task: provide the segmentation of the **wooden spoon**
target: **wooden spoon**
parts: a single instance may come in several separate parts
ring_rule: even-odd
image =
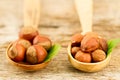
[[[85,33],[90,31],[91,33],[92,29],[92,20],[93,14],[93,10],[92,5],[93,7],[93,1],[91,0],[75,0],[75,4],[78,15],[80,20],[82,29],[82,33]]]
[[[16,66],[20,69],[26,71],[34,71],[39,70],[46,67],[50,61],[46,62],[45,62],[38,64],[31,65],[25,62],[16,62],[11,59],[8,55],[8,53],[13,44],[12,42],[8,47],[6,51],[6,55],[7,59],[9,62],[10,63]]]
[[[82,32],[83,34],[90,31],[91,33],[92,29],[92,13],[93,15],[92,2],[93,4],[92,0],[75,0],[75,3],[78,14],[80,19],[82,28]],[[74,67],[79,70],[86,72],[94,72],[102,70],[103,68],[107,66],[111,58],[111,54],[110,56],[106,56],[108,57],[104,60],[100,62],[94,63],[86,63],[78,61],[76,59],[75,60],[71,54],[71,42],[68,46],[68,59],[72,65]]]
[[[24,25],[22,29],[21,29],[19,33],[19,37],[22,38],[29,40],[32,40],[37,34],[38,36],[38,29],[37,31],[38,28],[40,16],[40,0],[24,0]]]
[[[106,67],[109,63],[111,58],[111,55],[107,56],[108,57],[104,60],[100,62],[94,63],[86,63],[78,61],[76,59],[75,60],[71,54],[71,42],[68,46],[68,50],[67,48],[68,52],[68,59],[74,68],[75,68],[82,71],[87,72],[96,72],[101,70]]]
[[[37,29],[38,27],[40,16],[40,0],[24,0],[24,27],[29,27],[27,28],[32,27]]]
[[[40,0],[24,0],[24,26],[21,30],[19,34],[20,39],[21,38],[24,38],[30,40],[36,35],[38,34],[38,28],[37,30],[38,27],[40,15]],[[46,67],[50,61],[41,63],[39,64],[31,65],[27,63],[24,62],[20,63],[22,62],[19,63],[14,61],[9,58],[8,54],[9,50],[13,44],[12,42],[8,47],[7,50],[6,55],[9,62],[14,65],[18,67],[23,70],[28,71],[33,71]]]

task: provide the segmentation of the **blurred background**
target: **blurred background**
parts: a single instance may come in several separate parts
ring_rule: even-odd
[[[40,25],[49,26],[70,26],[72,23],[72,27],[79,26],[80,29],[75,31],[76,32],[81,31],[80,28],[78,16],[75,9],[74,5],[74,1],[72,0],[41,0],[41,16]],[[95,32],[97,30],[95,26],[103,27],[104,28],[99,28],[104,30],[104,32],[106,32],[105,27],[109,27],[114,26],[111,32],[111,34],[113,30],[114,31],[115,28],[117,28],[116,30],[118,30],[118,27],[115,27],[118,26],[119,26],[120,16],[120,12],[119,8],[120,8],[119,2],[120,4],[119,0],[94,0],[94,6],[93,4],[94,9],[93,20],[93,28]],[[17,28],[23,25],[23,0],[0,0],[0,26],[6,26],[3,28],[8,27],[10,27],[9,31],[13,32],[12,30]],[[106,35],[108,34],[107,32]]]
[[[81,31],[80,22],[78,18],[78,16],[75,9],[74,2],[73,0],[41,0],[41,9],[40,27],[56,27],[61,26],[65,28],[67,30],[68,28],[66,28],[72,26],[72,28],[69,28],[70,29],[71,29],[74,27],[76,27],[74,31],[72,30],[72,34],[73,33],[80,32]],[[115,32],[115,33],[119,33],[120,28],[118,27],[120,23],[119,24],[120,18],[120,12],[119,8],[120,8],[119,2],[120,4],[119,0],[93,0],[94,2],[94,6],[93,4],[94,9],[93,18],[93,31],[95,31],[99,30],[100,32],[100,34],[102,34],[101,30],[104,31],[105,35],[107,35],[107,37],[110,31],[111,34]],[[1,34],[8,33],[9,30],[11,34],[13,33],[19,33],[16,31],[19,31],[19,26],[20,28],[23,24],[23,0],[0,0],[0,32]],[[40,28],[40,31],[41,33],[46,34],[50,34],[48,33],[43,33],[45,31],[41,30],[43,28]],[[63,31],[63,33],[67,34],[71,33],[70,31]],[[61,29],[57,32],[62,31],[62,27]],[[114,35],[111,35],[111,37],[115,37]],[[11,38],[15,36],[16,35],[12,36],[11,37]],[[110,27],[113,26],[115,27]],[[111,28],[113,29],[110,29]],[[15,32],[14,31],[15,29]],[[50,32],[51,34],[51,31]]]

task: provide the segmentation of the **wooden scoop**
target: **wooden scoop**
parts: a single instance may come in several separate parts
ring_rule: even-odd
[[[20,39],[21,38],[24,38],[30,40],[36,35],[38,34],[37,28],[38,28],[39,21],[40,15],[40,0],[24,0],[24,26],[21,30],[19,34]],[[31,65],[25,62],[21,62],[19,63],[14,61],[9,58],[8,54],[9,50],[13,44],[12,42],[8,47],[7,50],[6,55],[9,62],[14,65],[18,67],[23,70],[28,71],[34,71],[40,69],[41,69],[47,66],[50,61],[41,63],[39,64]]]
[[[29,40],[32,40],[37,34],[38,36],[38,28],[40,16],[40,0],[24,0],[24,25],[22,29],[21,29],[19,33],[19,37],[22,38]]]
[[[68,52],[68,59],[74,68],[75,68],[82,71],[87,72],[96,72],[101,70],[106,67],[109,63],[111,58],[111,55],[107,56],[108,57],[104,60],[100,62],[94,63],[86,63],[78,61],[76,59],[75,60],[71,54],[71,42],[68,46],[68,50],[67,48]]]
[[[82,32],[83,34],[90,31],[91,33],[92,29],[92,17],[93,13],[92,4],[93,3],[92,0],[75,0],[75,2],[76,8],[79,16],[80,22],[81,20]],[[68,59],[72,65],[74,67],[79,70],[86,72],[95,72],[101,70],[108,65],[109,62],[111,58],[111,55],[107,56],[108,57],[104,60],[100,62],[94,63],[86,63],[78,61],[76,59],[75,60],[71,54],[71,42],[68,46]]]
[[[24,27],[29,27],[27,28],[32,27],[37,29],[38,27],[40,16],[40,0],[24,0]]]
[[[34,71],[39,70],[47,66],[50,61],[46,62],[45,62],[38,64],[31,65],[25,62],[16,62],[11,59],[8,55],[8,53],[13,44],[11,43],[8,47],[6,52],[6,56],[9,62],[10,63],[16,66],[20,69],[26,71]]]
[[[92,5],[93,7],[93,1],[91,0],[75,0],[75,6],[79,17],[82,29],[82,33],[85,33],[90,31],[91,33],[92,29],[92,20],[93,14],[93,10]]]

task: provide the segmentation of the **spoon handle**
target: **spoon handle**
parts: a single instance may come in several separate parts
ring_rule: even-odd
[[[93,10],[93,1],[91,0],[75,0],[75,6],[77,10],[78,15],[81,23],[82,29],[82,33],[83,33],[87,32],[92,31],[92,24]]]
[[[24,12],[23,10],[24,18],[24,27],[31,27],[38,28],[40,16],[40,0],[24,0]]]

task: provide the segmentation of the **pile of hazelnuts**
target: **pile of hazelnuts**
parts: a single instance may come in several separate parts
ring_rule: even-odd
[[[77,60],[81,62],[89,63],[93,63],[103,61],[105,58],[106,60],[106,56],[108,48],[107,40],[106,40],[97,34],[98,33],[92,32],[87,32],[87,33],[83,35],[78,33],[78,34],[73,35],[71,41],[72,45],[71,43],[71,53],[73,57]]]
[[[31,27],[29,28],[24,27],[24,28],[21,29],[19,33],[19,39],[13,42],[13,43],[9,50],[8,54],[9,58],[11,58],[13,61],[18,62],[25,62],[29,64],[35,64],[42,63],[46,58],[48,54],[48,52],[52,46],[52,43],[50,39],[44,36],[39,34],[39,32],[35,29]]]

